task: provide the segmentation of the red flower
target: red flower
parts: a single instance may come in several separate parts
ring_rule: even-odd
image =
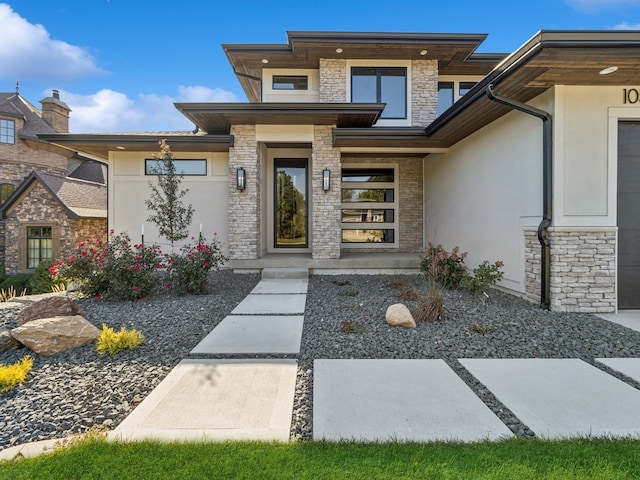
[[[135,286],[133,287],[134,291],[138,292],[140,289],[138,286]]]

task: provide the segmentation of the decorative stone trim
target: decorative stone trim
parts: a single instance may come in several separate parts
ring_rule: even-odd
[[[411,95],[412,109],[412,125],[426,127],[435,120],[437,113],[437,96],[438,68],[437,61],[433,60],[412,60],[411,76],[412,92],[407,93]]]
[[[343,103],[347,101],[346,82],[346,59],[321,59],[319,63],[319,91],[321,103]]]
[[[537,229],[524,229],[525,245],[525,290],[526,298],[533,303],[539,304],[541,299],[541,247],[537,235]]]
[[[261,165],[262,161],[256,135],[255,125],[233,125],[230,132],[234,137],[234,146],[229,150],[229,259],[257,259],[260,255],[260,242],[261,220],[260,210],[261,200]],[[246,171],[247,184],[244,192],[236,189],[236,170],[241,167]]]

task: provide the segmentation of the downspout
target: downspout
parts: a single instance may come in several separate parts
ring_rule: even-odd
[[[543,123],[543,215],[542,220],[538,227],[538,237],[541,247],[541,308],[550,309],[550,278],[551,274],[550,261],[550,244],[548,236],[548,230],[552,220],[552,203],[553,199],[552,190],[552,118],[550,114],[542,110],[530,106],[515,100],[505,98],[495,94],[492,84],[488,84],[485,91],[489,99],[513,109],[523,112],[541,119]]]

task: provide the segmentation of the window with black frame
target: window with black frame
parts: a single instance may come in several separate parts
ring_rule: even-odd
[[[407,119],[407,69],[403,67],[351,67],[351,101],[355,103],[385,103],[386,105],[380,117],[384,119]]]
[[[45,261],[51,261],[53,257],[53,251],[52,226],[29,226],[27,229],[27,268],[32,269],[38,268],[41,263]]]

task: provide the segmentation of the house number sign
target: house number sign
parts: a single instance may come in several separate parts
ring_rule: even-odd
[[[623,90],[623,103],[626,104],[635,104],[640,103],[640,90],[635,88],[628,89],[626,88],[624,89]]]

